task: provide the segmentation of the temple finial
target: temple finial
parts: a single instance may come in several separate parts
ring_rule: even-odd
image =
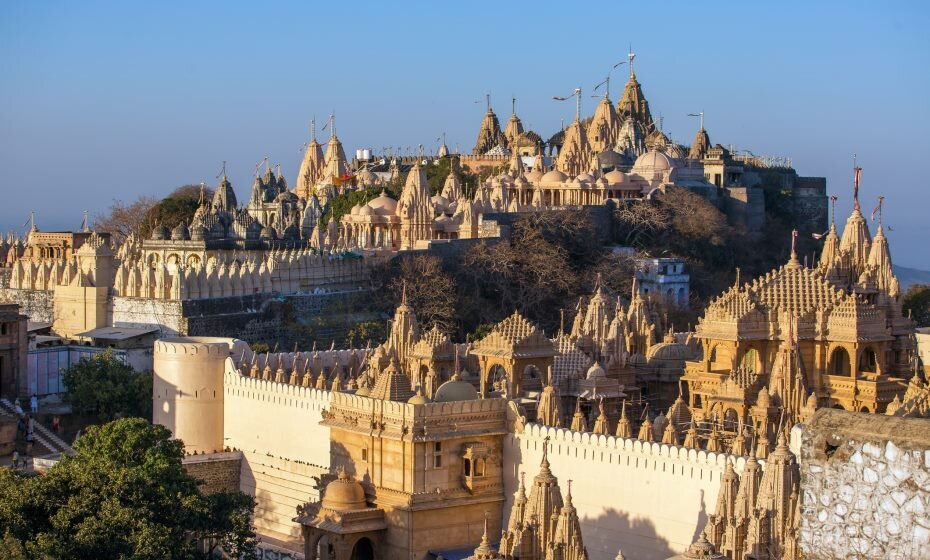
[[[857,154],[854,154],[854,192],[853,196],[854,200],[854,210],[860,210],[860,206],[858,198],[859,187],[860,185],[861,168],[857,164]]]
[[[635,54],[632,49],[632,45],[630,44],[628,55],[630,71],[630,79],[635,79],[634,64]]]
[[[836,214],[835,209],[835,205],[838,198],[835,194],[830,196],[831,206],[831,225],[835,225],[835,220]]]

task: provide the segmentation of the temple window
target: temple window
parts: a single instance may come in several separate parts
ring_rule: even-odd
[[[434,442],[433,463],[433,468],[442,468],[442,442]]]
[[[874,350],[870,349],[866,349],[860,357],[859,366],[860,373],[861,372],[877,373],[878,369],[877,356]]]
[[[831,355],[828,366],[828,375],[846,376],[850,375],[850,361],[848,352],[843,347],[839,347],[834,349]]]

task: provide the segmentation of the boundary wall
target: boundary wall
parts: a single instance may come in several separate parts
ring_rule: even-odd
[[[564,495],[570,478],[573,503],[579,514],[585,545],[592,560],[613,560],[620,549],[627,558],[642,560],[663,560],[685,551],[697,538],[715,509],[721,479],[728,459],[733,459],[736,472],[741,473],[747,459],[730,455],[642,441],[548,427],[529,423],[522,432],[505,437],[505,518],[509,515],[519,484],[520,472],[524,472],[528,492],[539,469],[544,441],[549,438],[548,459]]]
[[[329,471],[330,453],[330,429],[320,425],[323,410],[330,407],[331,392],[240,376],[231,357],[227,359],[224,381],[225,400],[224,437],[227,446],[242,451],[240,490],[256,497],[257,503],[254,516],[254,524],[263,541],[297,553],[302,552],[301,532],[298,524],[293,521],[297,506],[319,498],[317,478]]]

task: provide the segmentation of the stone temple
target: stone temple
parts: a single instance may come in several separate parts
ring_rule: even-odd
[[[925,512],[930,498],[930,440],[927,436],[930,388],[913,369],[912,322],[900,315],[899,296],[881,229],[872,240],[855,209],[832,260],[808,267],[793,255],[786,265],[743,286],[734,286],[709,306],[695,334],[659,336],[663,327],[648,298],[635,288],[628,298],[612,299],[598,285],[585,305],[580,305],[570,329],[550,337],[516,312],[474,343],[455,343],[436,328],[421,330],[414,310],[405,300],[396,310],[387,341],[375,348],[256,354],[240,339],[166,337],[155,345],[154,418],[186,443],[188,467],[213,488],[238,488],[257,497],[255,523],[268,558],[573,558],[697,558],[762,559],[841,558],[864,551],[872,557],[919,557],[930,541]],[[827,531],[844,531],[856,538],[840,545]],[[867,491],[873,481],[882,480],[886,498]],[[836,366],[838,352],[849,352],[849,361]]]

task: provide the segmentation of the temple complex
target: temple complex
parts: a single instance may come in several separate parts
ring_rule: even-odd
[[[801,263],[793,249],[788,264],[740,286],[739,277],[733,287],[710,303],[696,328],[695,337],[701,341],[702,359],[688,363],[683,380],[687,383],[691,410],[696,417],[723,421],[728,428],[750,426],[759,437],[770,438],[774,426],[805,421],[819,406],[866,412],[883,412],[902,393],[913,372],[915,324],[901,313],[899,285],[891,266],[890,252],[881,223],[873,243],[856,195],[853,209],[840,240],[832,223],[826,238],[820,262],[812,268]]]

